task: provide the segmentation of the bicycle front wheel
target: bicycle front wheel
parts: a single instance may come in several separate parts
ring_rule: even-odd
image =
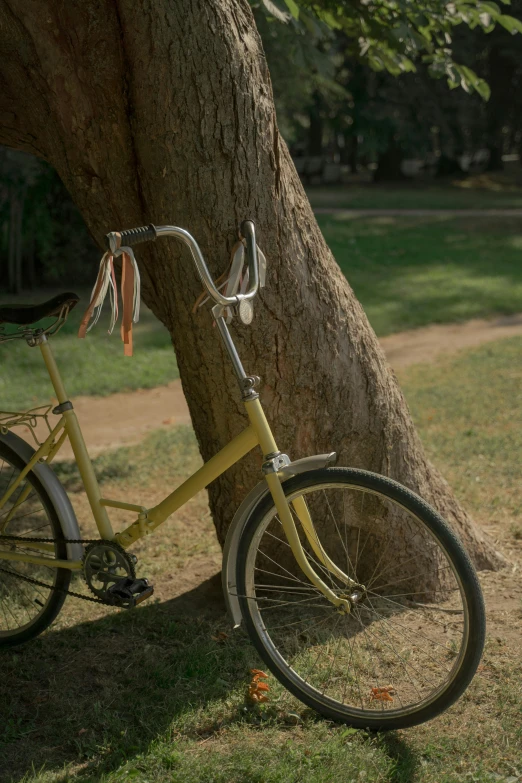
[[[429,720],[450,706],[461,695],[473,677],[481,657],[485,635],[485,612],[479,581],[462,544],[438,513],[410,490],[385,477],[355,469],[328,468],[297,475],[282,485],[307,557],[317,573],[336,595],[351,598],[351,612],[343,616],[303,574],[294,560],[271,496],[267,496],[254,510],[245,527],[238,553],[237,588],[244,621],[252,640],[267,666],[293,695],[328,718],[365,729],[399,729]],[[291,502],[303,497],[325,554],[357,587],[348,584],[323,563],[308,541]]]

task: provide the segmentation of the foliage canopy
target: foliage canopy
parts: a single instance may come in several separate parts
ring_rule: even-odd
[[[296,32],[311,34],[316,39],[327,38],[329,31],[339,31],[345,35],[350,56],[364,60],[375,71],[385,70],[395,75],[415,71],[419,61],[426,64],[431,75],[437,78],[445,77],[450,88],[461,87],[467,92],[477,91],[486,100],[490,93],[488,84],[468,66],[455,61],[453,46],[454,28],[462,24],[472,29],[479,28],[489,34],[498,24],[513,34],[522,31],[522,21],[505,13],[499,4],[483,0],[444,2],[440,0],[277,0],[260,0],[267,17],[295,26]],[[512,0],[501,0],[503,6],[509,6]]]

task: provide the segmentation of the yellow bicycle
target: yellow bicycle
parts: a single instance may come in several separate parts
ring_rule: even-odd
[[[256,377],[245,374],[226,322],[233,313],[247,323],[252,319],[251,303],[259,288],[258,256],[253,221],[243,221],[241,232],[248,272],[248,290],[227,296],[215,286],[197,243],[188,232],[175,226],[148,227],[106,235],[111,253],[163,236],[175,236],[188,246],[209,296],[214,302],[213,315],[237,378],[250,425],[153,509],[102,496],[75,414],[51,351],[50,340],[79,298],[66,292],[39,306],[0,306],[0,342],[20,338],[40,350],[59,402],[53,409],[0,413],[0,646],[13,646],[37,636],[56,618],[68,593],[72,571],[82,573],[93,600],[117,607],[132,608],[154,592],[147,579],[136,577],[136,557],[128,551],[137,540],[152,533],[173,513],[256,446],[262,448],[262,481],[247,495],[230,524],[223,554],[223,589],[235,627],[243,622],[257,650],[274,675],[299,699],[330,719],[373,729],[403,728],[428,720],[447,708],[462,694],[476,671],[484,644],[485,620],[483,600],[476,574],[459,540],[437,512],[411,491],[388,478],[361,470],[334,467],[335,452],[293,461],[279,450],[256,391]],[[70,441],[99,534],[96,540],[83,540],[71,504],[50,465],[67,437]],[[11,431],[14,426],[56,416],[48,435],[36,449]],[[108,512],[113,507],[133,513],[132,523],[115,533]],[[55,319],[46,327],[36,324],[43,318]]]

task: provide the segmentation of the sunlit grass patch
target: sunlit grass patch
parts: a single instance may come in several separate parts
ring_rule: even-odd
[[[517,313],[522,310],[522,267],[519,248],[522,237],[520,222],[514,219],[433,217],[425,218],[390,217],[360,218],[337,216],[319,216],[319,223],[332,252],[355,292],[378,335],[383,335],[434,323],[445,323],[495,315]]]
[[[399,376],[416,424],[432,460],[439,466],[462,501],[483,522],[497,517],[518,519],[522,512],[520,485],[522,458],[522,338],[514,338],[490,343],[472,351],[464,351],[433,364],[419,364],[400,371]]]

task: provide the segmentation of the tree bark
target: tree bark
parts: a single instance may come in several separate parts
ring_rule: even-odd
[[[336,449],[341,463],[391,475],[432,502],[457,530],[479,568],[496,567],[502,558],[457,502],[446,482],[427,460],[395,378],[362,309],[324,241],[286,147],[278,133],[269,74],[248,0],[71,0],[66,4],[43,0],[0,0],[0,48],[3,64],[0,80],[0,142],[45,157],[57,170],[99,243],[106,232],[150,223],[183,225],[196,237],[215,277],[224,272],[240,220],[250,217],[256,220],[258,240],[268,259],[267,285],[259,298],[252,327],[232,327],[247,371],[262,376],[261,397],[281,448],[294,458]],[[205,461],[245,426],[245,415],[233,375],[207,311],[190,312],[201,287],[187,250],[165,239],[138,251],[143,282],[143,298],[170,331],[201,454]],[[222,543],[234,512],[247,490],[258,480],[261,456],[254,452],[208,488],[218,538]]]

